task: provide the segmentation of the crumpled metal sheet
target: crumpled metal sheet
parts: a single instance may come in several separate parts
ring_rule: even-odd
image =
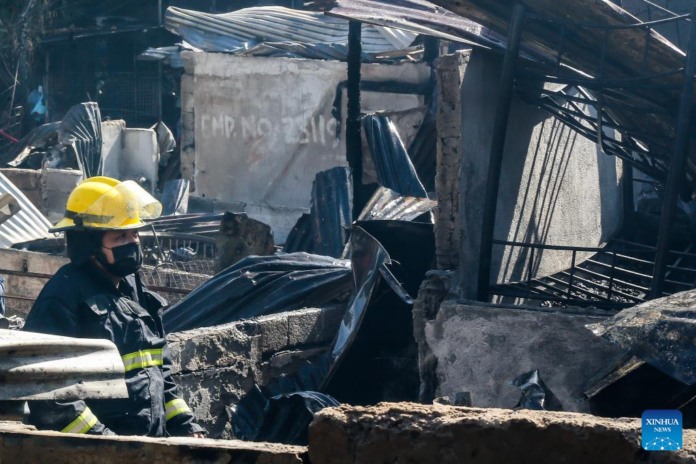
[[[385,187],[380,187],[373,195],[359,216],[358,221],[385,220],[412,221],[430,212],[435,209],[438,202],[427,198],[420,198],[404,196]],[[433,222],[430,217],[428,222]]]
[[[380,184],[404,196],[427,198],[427,193],[418,176],[412,162],[393,122],[385,115],[374,113],[364,117],[362,122],[368,144],[377,172],[378,179]]]
[[[254,7],[223,14],[211,14],[173,7],[169,7],[165,14],[165,29],[180,36],[188,43],[197,48],[210,52],[234,52],[249,48],[263,41],[268,42],[335,43],[348,44],[348,21],[341,19],[327,16],[322,13],[297,10],[281,7]],[[414,41],[415,35],[410,32],[373,26],[364,27],[362,34],[363,50],[367,53],[405,49]]]
[[[564,411],[563,406],[553,392],[549,389],[541,378],[539,369],[536,369],[519,376],[509,383],[511,385],[518,388],[521,392],[521,397],[514,409],[546,410],[549,411]]]
[[[312,221],[312,234],[314,241],[312,252],[321,255],[337,258],[341,256],[347,240],[352,221],[353,191],[352,176],[349,167],[337,167],[332,169],[318,173],[313,184],[312,203],[310,214]]]
[[[4,175],[0,174],[0,195],[7,194],[11,195],[19,206],[20,210],[4,221],[0,226],[0,247],[9,247],[17,243],[19,243],[48,238],[53,235],[48,233],[48,229],[53,226],[48,220],[14,184],[10,181]]]
[[[20,167],[30,153],[31,149],[44,147],[52,137],[57,137],[57,132],[60,126],[60,122],[52,122],[40,126],[33,129],[21,139],[19,143],[11,145],[7,153],[2,155],[2,163],[14,167]]]
[[[195,290],[185,298],[165,311],[163,318],[165,328],[168,333],[203,327],[208,327],[264,315],[327,304],[348,294],[351,288],[350,263],[344,260],[304,253],[294,253],[269,256],[254,256],[246,258],[222,272]]]
[[[408,149],[408,154],[421,181],[424,187],[427,192],[435,192],[436,163],[437,157],[437,132],[435,111],[432,109],[427,112],[415,137]]]
[[[348,305],[333,346],[331,355],[332,359],[332,368],[327,378],[331,378],[331,372],[337,368],[356,336],[359,328],[366,313],[373,293],[380,279],[380,271],[383,265],[392,263],[389,255],[379,242],[361,228],[356,227],[351,236],[351,261],[353,265],[353,278],[355,290]]]
[[[488,48],[505,49],[506,37],[491,30],[475,22],[455,14],[448,10],[437,6],[425,0],[336,0],[336,5],[327,14],[332,16],[409,31],[414,33],[437,37],[450,41]]]
[[[185,179],[176,179],[165,183],[162,199],[163,209],[162,216],[179,216],[188,214],[189,194],[189,189],[190,181]]]
[[[601,322],[587,326],[595,335],[603,337],[677,380],[689,385],[696,385],[696,321],[696,290],[679,293],[663,298],[649,301],[633,307],[625,309],[611,318]]]
[[[350,231],[352,220],[353,196],[352,175],[349,167],[341,166],[317,174],[312,189],[312,201],[310,213],[300,217],[287,239],[283,251],[287,253],[301,251],[338,258],[342,256]]]
[[[319,392],[309,391],[296,391],[267,398],[260,388],[256,386],[235,409],[235,415],[232,421],[236,437],[244,440],[295,445],[307,445],[308,428],[315,414],[325,408],[339,406],[339,402],[331,396]]]
[[[75,154],[79,166],[86,178],[103,175],[103,161],[101,156],[102,144],[102,132],[101,117],[98,105],[94,101],[75,105],[70,109],[61,122],[58,132],[58,141],[63,145],[71,147]]]
[[[114,344],[106,340],[100,340],[64,337],[20,331],[0,329],[0,400],[66,400],[91,399],[127,398],[128,394],[124,378],[125,373],[120,354]]]
[[[301,217],[298,220],[286,239],[285,243],[283,246],[283,252],[288,253],[293,253],[302,251],[312,253],[313,240],[312,233],[312,218],[310,213],[303,213]]]

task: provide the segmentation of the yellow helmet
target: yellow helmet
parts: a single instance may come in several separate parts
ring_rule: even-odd
[[[162,205],[134,181],[121,182],[115,179],[104,177],[93,177],[81,181],[71,193],[68,199],[65,212],[65,217],[48,231],[56,232],[74,229],[117,230],[136,229],[145,226],[144,219],[153,219],[159,217],[162,211]]]

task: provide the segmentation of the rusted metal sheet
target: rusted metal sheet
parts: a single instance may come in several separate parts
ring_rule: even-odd
[[[88,399],[128,398],[124,378],[124,367],[119,353],[114,344],[106,340],[80,339],[25,332],[0,329],[0,401],[15,400],[63,400]]]

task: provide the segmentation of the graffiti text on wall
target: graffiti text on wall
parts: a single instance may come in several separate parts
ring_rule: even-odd
[[[330,145],[334,148],[338,147],[340,140],[336,137],[338,121],[332,117],[327,119],[322,115],[307,120],[303,118],[284,117],[275,122],[265,117],[248,116],[236,117],[225,115],[218,115],[214,116],[203,114],[200,120],[203,137],[224,137],[228,139],[234,139],[240,137],[244,139],[270,137],[276,138],[281,137],[286,144],[312,144]]]

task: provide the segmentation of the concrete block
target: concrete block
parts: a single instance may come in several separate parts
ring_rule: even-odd
[[[341,311],[339,307],[311,308],[272,315],[216,326],[169,334],[168,339],[173,365],[173,373],[182,393],[202,425],[214,437],[231,438],[232,434],[228,411],[256,385],[263,385],[282,374],[289,374],[298,370],[309,360],[326,352],[338,329]]]
[[[41,171],[39,170],[5,168],[1,168],[0,172],[8,178],[29,200],[36,208],[45,213],[44,208],[41,185]]]
[[[0,277],[5,278],[5,295],[9,297],[22,297],[22,299],[7,298],[6,302],[7,310],[7,315],[14,315],[26,318],[35,300],[47,282],[48,278],[20,276],[7,274],[0,270]],[[66,258],[39,253],[10,249],[0,249],[0,261],[2,269],[19,272],[26,272],[51,276],[56,273],[58,269],[70,261]]]
[[[81,179],[82,177],[82,172],[77,170],[59,169],[49,169],[42,170],[43,184],[45,190],[52,193],[70,193]]]
[[[523,410],[517,411],[400,403],[394,404],[382,403],[371,407],[342,406],[324,409],[316,415],[309,432],[309,457],[312,464],[372,464],[395,463],[424,464],[428,463],[449,464],[473,463],[480,464],[526,464],[549,463],[580,464],[609,464],[641,462],[655,464],[696,463],[696,430],[684,430],[683,449],[673,452],[650,452],[641,450],[641,423],[639,419],[609,419],[581,414]]]
[[[259,337],[260,348],[263,355],[267,355],[273,353],[286,349],[288,346],[288,317],[289,313],[281,313],[270,316],[266,316],[250,321],[244,325],[244,329],[251,335]]]
[[[598,247],[607,242],[622,226],[623,208],[621,179],[623,170],[619,159],[605,156],[594,142],[586,139],[562,124],[543,110],[514,98],[511,107],[500,176],[500,189],[496,214],[494,238],[508,241],[582,247]],[[441,70],[441,101],[453,97],[461,102],[461,129],[459,155],[461,161],[458,217],[460,228],[459,242],[462,298],[476,298],[484,202],[485,192],[496,107],[500,91],[498,81],[502,66],[502,57],[480,50],[465,52],[469,61],[461,60],[464,72],[460,83],[457,78],[457,58],[441,59],[441,67],[450,62],[450,68]],[[513,282],[523,280],[529,267],[530,253],[526,248],[495,246],[493,252],[491,283]],[[562,250],[545,250],[534,255],[533,273],[536,278],[569,269],[573,252]],[[590,257],[592,253],[578,253],[576,263]],[[449,170],[445,176],[457,176],[456,172]],[[443,159],[448,156],[443,145]],[[450,114],[455,122],[457,114]],[[440,137],[453,135],[440,133]]]
[[[313,309],[305,309],[288,313],[288,347],[292,347],[304,345],[309,345],[317,343],[327,343],[332,341],[336,334],[333,328],[338,326],[343,315],[343,307],[337,305],[320,309],[318,312]]]
[[[157,143],[156,133],[152,130],[148,129],[132,129],[128,128],[123,131],[123,151],[121,165],[121,180],[137,180],[144,177],[147,184],[146,189],[153,193],[157,187],[159,159],[159,151]]]
[[[302,447],[274,444],[190,438],[102,437],[39,431],[20,423],[2,422],[0,426],[0,462],[15,463],[94,464],[157,463],[187,464],[194,463],[246,463],[269,464],[301,464],[306,461],[306,448]]]
[[[30,190],[40,189],[41,186],[40,181],[40,176],[41,174],[39,170],[27,169],[1,168],[0,172],[8,178],[15,186],[23,191]]]
[[[50,221],[60,220],[64,215],[65,209],[69,195],[82,178],[82,172],[75,170],[45,169],[42,172],[42,186],[43,210]]]
[[[319,313],[313,309],[295,311],[288,313],[288,347],[292,347],[331,342],[335,336],[335,332],[334,328],[339,326],[343,313],[343,306],[337,305],[320,309]]]
[[[245,204],[248,216],[271,226],[276,243],[282,244],[295,223],[310,203],[312,183],[317,173],[345,164],[345,137],[338,137],[346,131],[338,125],[346,120],[333,114],[337,91],[346,79],[346,66],[339,62],[275,58],[244,57],[207,53],[186,54],[184,86],[193,93],[183,95],[181,169],[182,177],[195,182],[193,193],[202,198]],[[394,65],[365,64],[362,69],[363,80],[373,82],[428,83],[430,68],[419,62]],[[406,110],[422,105],[422,95],[386,94],[363,92],[363,110]],[[341,98],[341,113],[345,107],[346,98]]]
[[[122,120],[116,120],[112,121],[106,121],[102,122],[102,157],[104,165],[104,174],[109,177],[115,178],[119,178],[121,174],[121,163],[123,152],[123,132],[126,127],[126,122]]]
[[[470,392],[474,407],[513,408],[520,398],[520,391],[508,383],[517,377],[534,369],[539,369],[543,380],[559,399],[566,411],[589,412],[589,405],[583,391],[593,377],[624,355],[624,351],[607,341],[593,335],[584,325],[604,321],[608,315],[601,316],[602,311],[575,309],[552,311],[533,308],[506,307],[451,300],[446,300],[434,311],[438,301],[431,302],[430,309],[415,320],[414,328],[419,346],[422,379],[435,379],[434,396],[454,396],[459,392]],[[428,363],[429,357],[436,361]]]

